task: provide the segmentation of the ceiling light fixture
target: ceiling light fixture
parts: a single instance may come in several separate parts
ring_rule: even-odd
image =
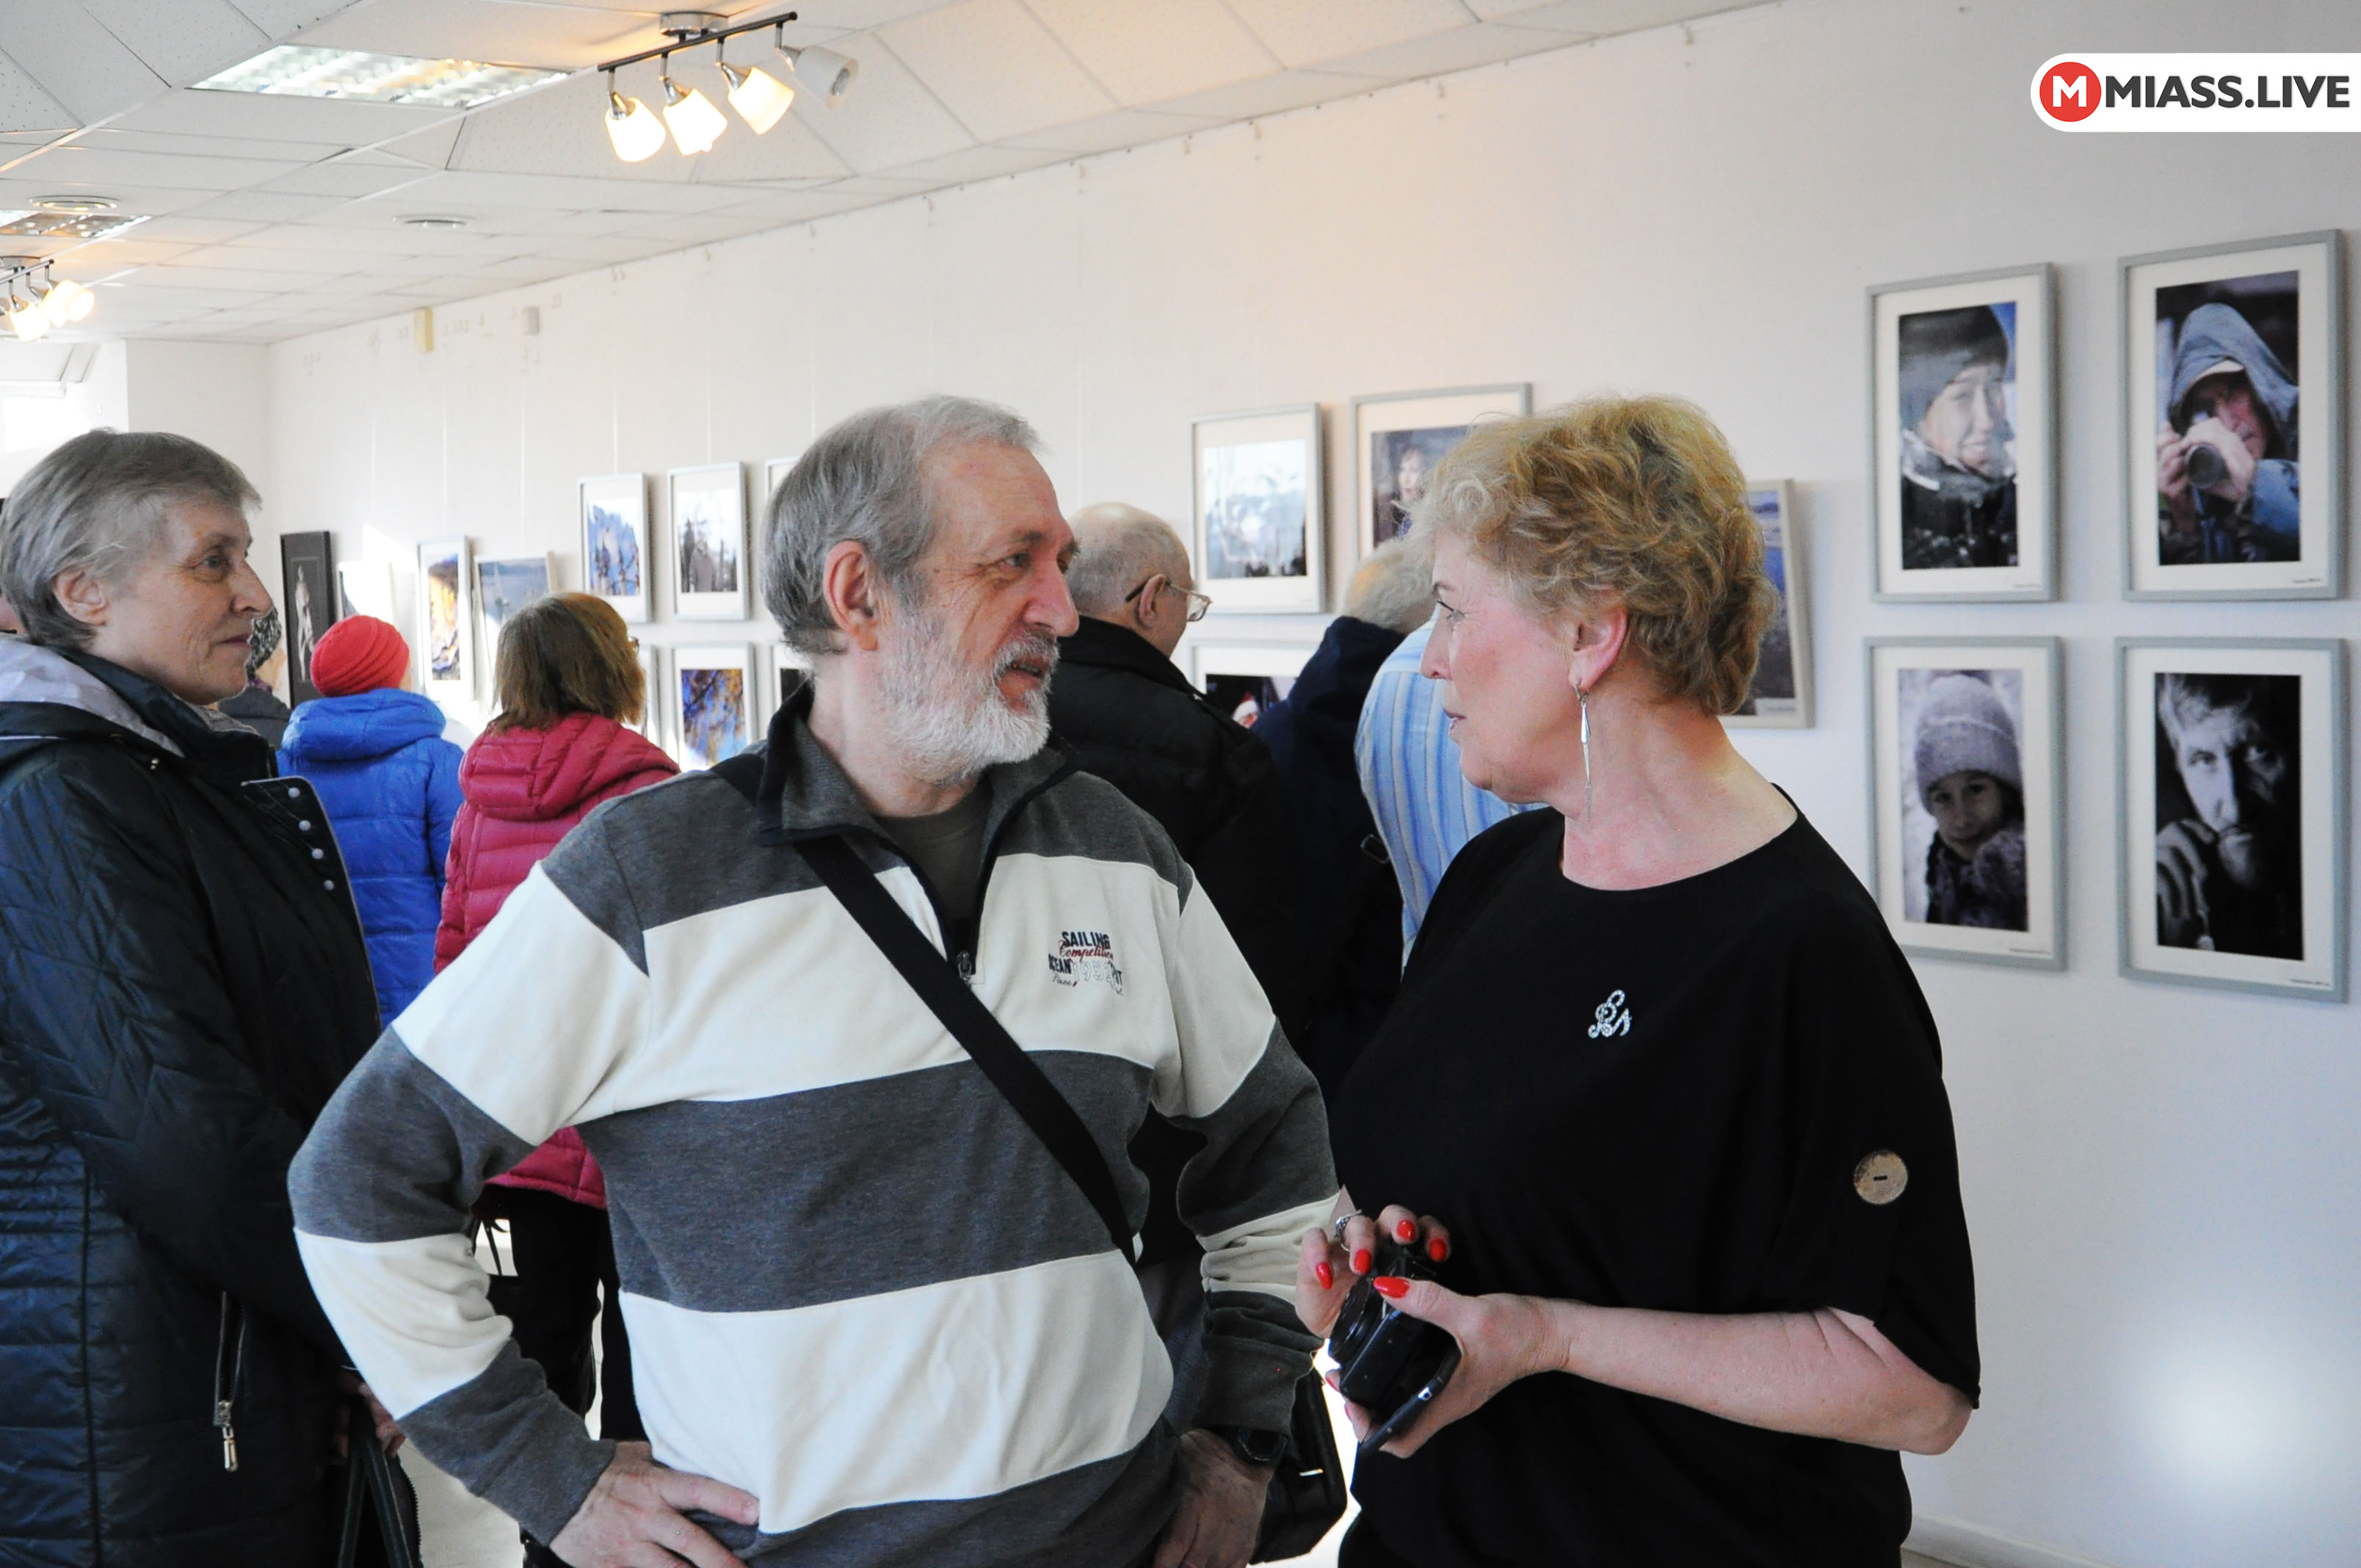
[[[88,288],[71,280],[53,283],[42,297],[41,305],[43,313],[57,326],[66,326],[86,319],[95,305],[95,297]]]
[[[401,216],[397,221],[404,225],[424,230],[445,231],[465,229],[469,222],[464,217],[444,214],[415,214]]]
[[[793,105],[799,87],[820,91],[828,104],[839,100],[858,72],[858,62],[834,52],[813,48],[793,49],[784,44],[784,27],[798,18],[794,10],[752,22],[725,25],[726,18],[713,12],[663,12],[659,26],[674,41],[597,66],[608,76],[607,129],[619,159],[635,163],[653,155],[664,135],[645,104],[619,93],[614,74],[622,68],[653,60],[659,61],[659,82],[664,93],[663,120],[682,153],[691,156],[710,149],[729,121],[699,90],[681,87],[669,74],[670,58],[681,49],[714,42],[730,104],[758,136],[774,127]],[[724,39],[767,27],[774,32],[774,46],[791,67],[785,81],[758,68],[733,66],[721,57]]]
[[[91,240],[104,237],[148,220],[145,215],[116,214],[110,212],[70,214],[52,210],[0,211],[0,236]]]
[[[85,214],[110,212],[117,206],[115,199],[94,195],[49,195],[32,198],[36,207],[49,212],[73,214]]]
[[[88,318],[95,304],[95,297],[86,286],[71,280],[49,282],[45,289],[35,282],[35,272],[49,278],[50,259],[35,256],[0,256],[0,318],[20,341],[36,341],[54,327],[66,327]],[[19,283],[30,299],[19,295]]]
[[[459,60],[438,60],[295,45],[279,45],[194,84],[198,90],[220,91],[403,104],[465,110],[563,78],[567,72]]]
[[[53,324],[36,304],[26,302],[18,296],[16,286],[18,274],[9,278],[5,298],[5,320],[20,341],[32,342],[44,335]]]

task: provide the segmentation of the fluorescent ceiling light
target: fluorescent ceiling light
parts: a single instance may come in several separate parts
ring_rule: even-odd
[[[436,60],[282,44],[194,84],[197,89],[402,104],[465,110],[561,78],[566,72],[456,60]]]
[[[37,210],[33,211],[0,211],[0,236],[27,236],[84,240],[99,239],[146,221],[146,216],[112,214],[71,214]]]

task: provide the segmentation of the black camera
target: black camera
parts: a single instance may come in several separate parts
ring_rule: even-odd
[[[2201,443],[2189,448],[2185,456],[2185,469],[2188,481],[2195,489],[2205,489],[2219,482],[2227,475],[2227,466],[2222,455],[2211,444]]]
[[[1433,1278],[1424,1258],[1409,1245],[1389,1241],[1380,1245],[1371,1276],[1358,1280],[1344,1303],[1327,1348],[1340,1367],[1339,1392],[1371,1414],[1372,1425],[1359,1444],[1363,1453],[1374,1449],[1406,1429],[1447,1386],[1462,1357],[1458,1343],[1444,1328],[1406,1315],[1372,1288],[1370,1277]]]

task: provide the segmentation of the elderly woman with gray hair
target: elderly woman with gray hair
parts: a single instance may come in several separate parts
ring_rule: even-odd
[[[1364,1513],[1340,1560],[1350,1568],[1547,1563],[1894,1566],[1911,1516],[1898,1451],[1940,1453],[1965,1427],[1979,1379],[1968,1239],[1934,1021],[1873,901],[1788,798],[1738,754],[1719,720],[1744,699],[1768,606],[1760,544],[1736,461],[1699,410],[1668,399],[1609,400],[1477,428],[1439,466],[1418,524],[1434,539],[1435,630],[1423,654],[1470,783],[1534,809],[1477,836],[1450,865],[1421,928],[1395,1006],[1331,1108],[1342,1197],[1334,1226],[1303,1238],[1297,1306],[1310,1327],[1329,1330],[1353,1287],[1449,1334],[1464,1359],[1430,1406],[1415,1406],[1354,1475]]]
[[[335,1437],[342,1347],[311,1291],[294,1244],[286,1173],[313,1120],[377,1032],[370,971],[337,849],[308,785],[276,778],[269,745],[210,707],[245,687],[253,623],[270,605],[247,560],[253,488],[234,464],[185,437],[97,431],[66,443],[26,475],[0,514],[0,589],[24,625],[23,641],[0,644],[0,1559],[171,1567],[327,1561],[327,1468]]]

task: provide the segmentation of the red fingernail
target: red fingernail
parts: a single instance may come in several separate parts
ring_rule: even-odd
[[[1430,1240],[1427,1250],[1432,1260],[1439,1264],[1447,1258],[1449,1249],[1447,1244],[1444,1239],[1438,1237]]]
[[[1334,1282],[1333,1272],[1330,1264],[1323,1260],[1315,1264],[1314,1274],[1319,1284],[1323,1289],[1332,1288]]]
[[[1413,1221],[1406,1220],[1399,1223],[1396,1229],[1397,1239],[1405,1242],[1412,1240],[1416,1234],[1416,1226]]]
[[[1389,1299],[1400,1299],[1405,1295],[1409,1288],[1409,1280],[1394,1277],[1378,1277],[1371,1280],[1372,1287],[1380,1294]]]
[[[1355,1251],[1351,1262],[1354,1272],[1357,1274],[1367,1274],[1374,1263],[1370,1249],[1364,1248]]]

